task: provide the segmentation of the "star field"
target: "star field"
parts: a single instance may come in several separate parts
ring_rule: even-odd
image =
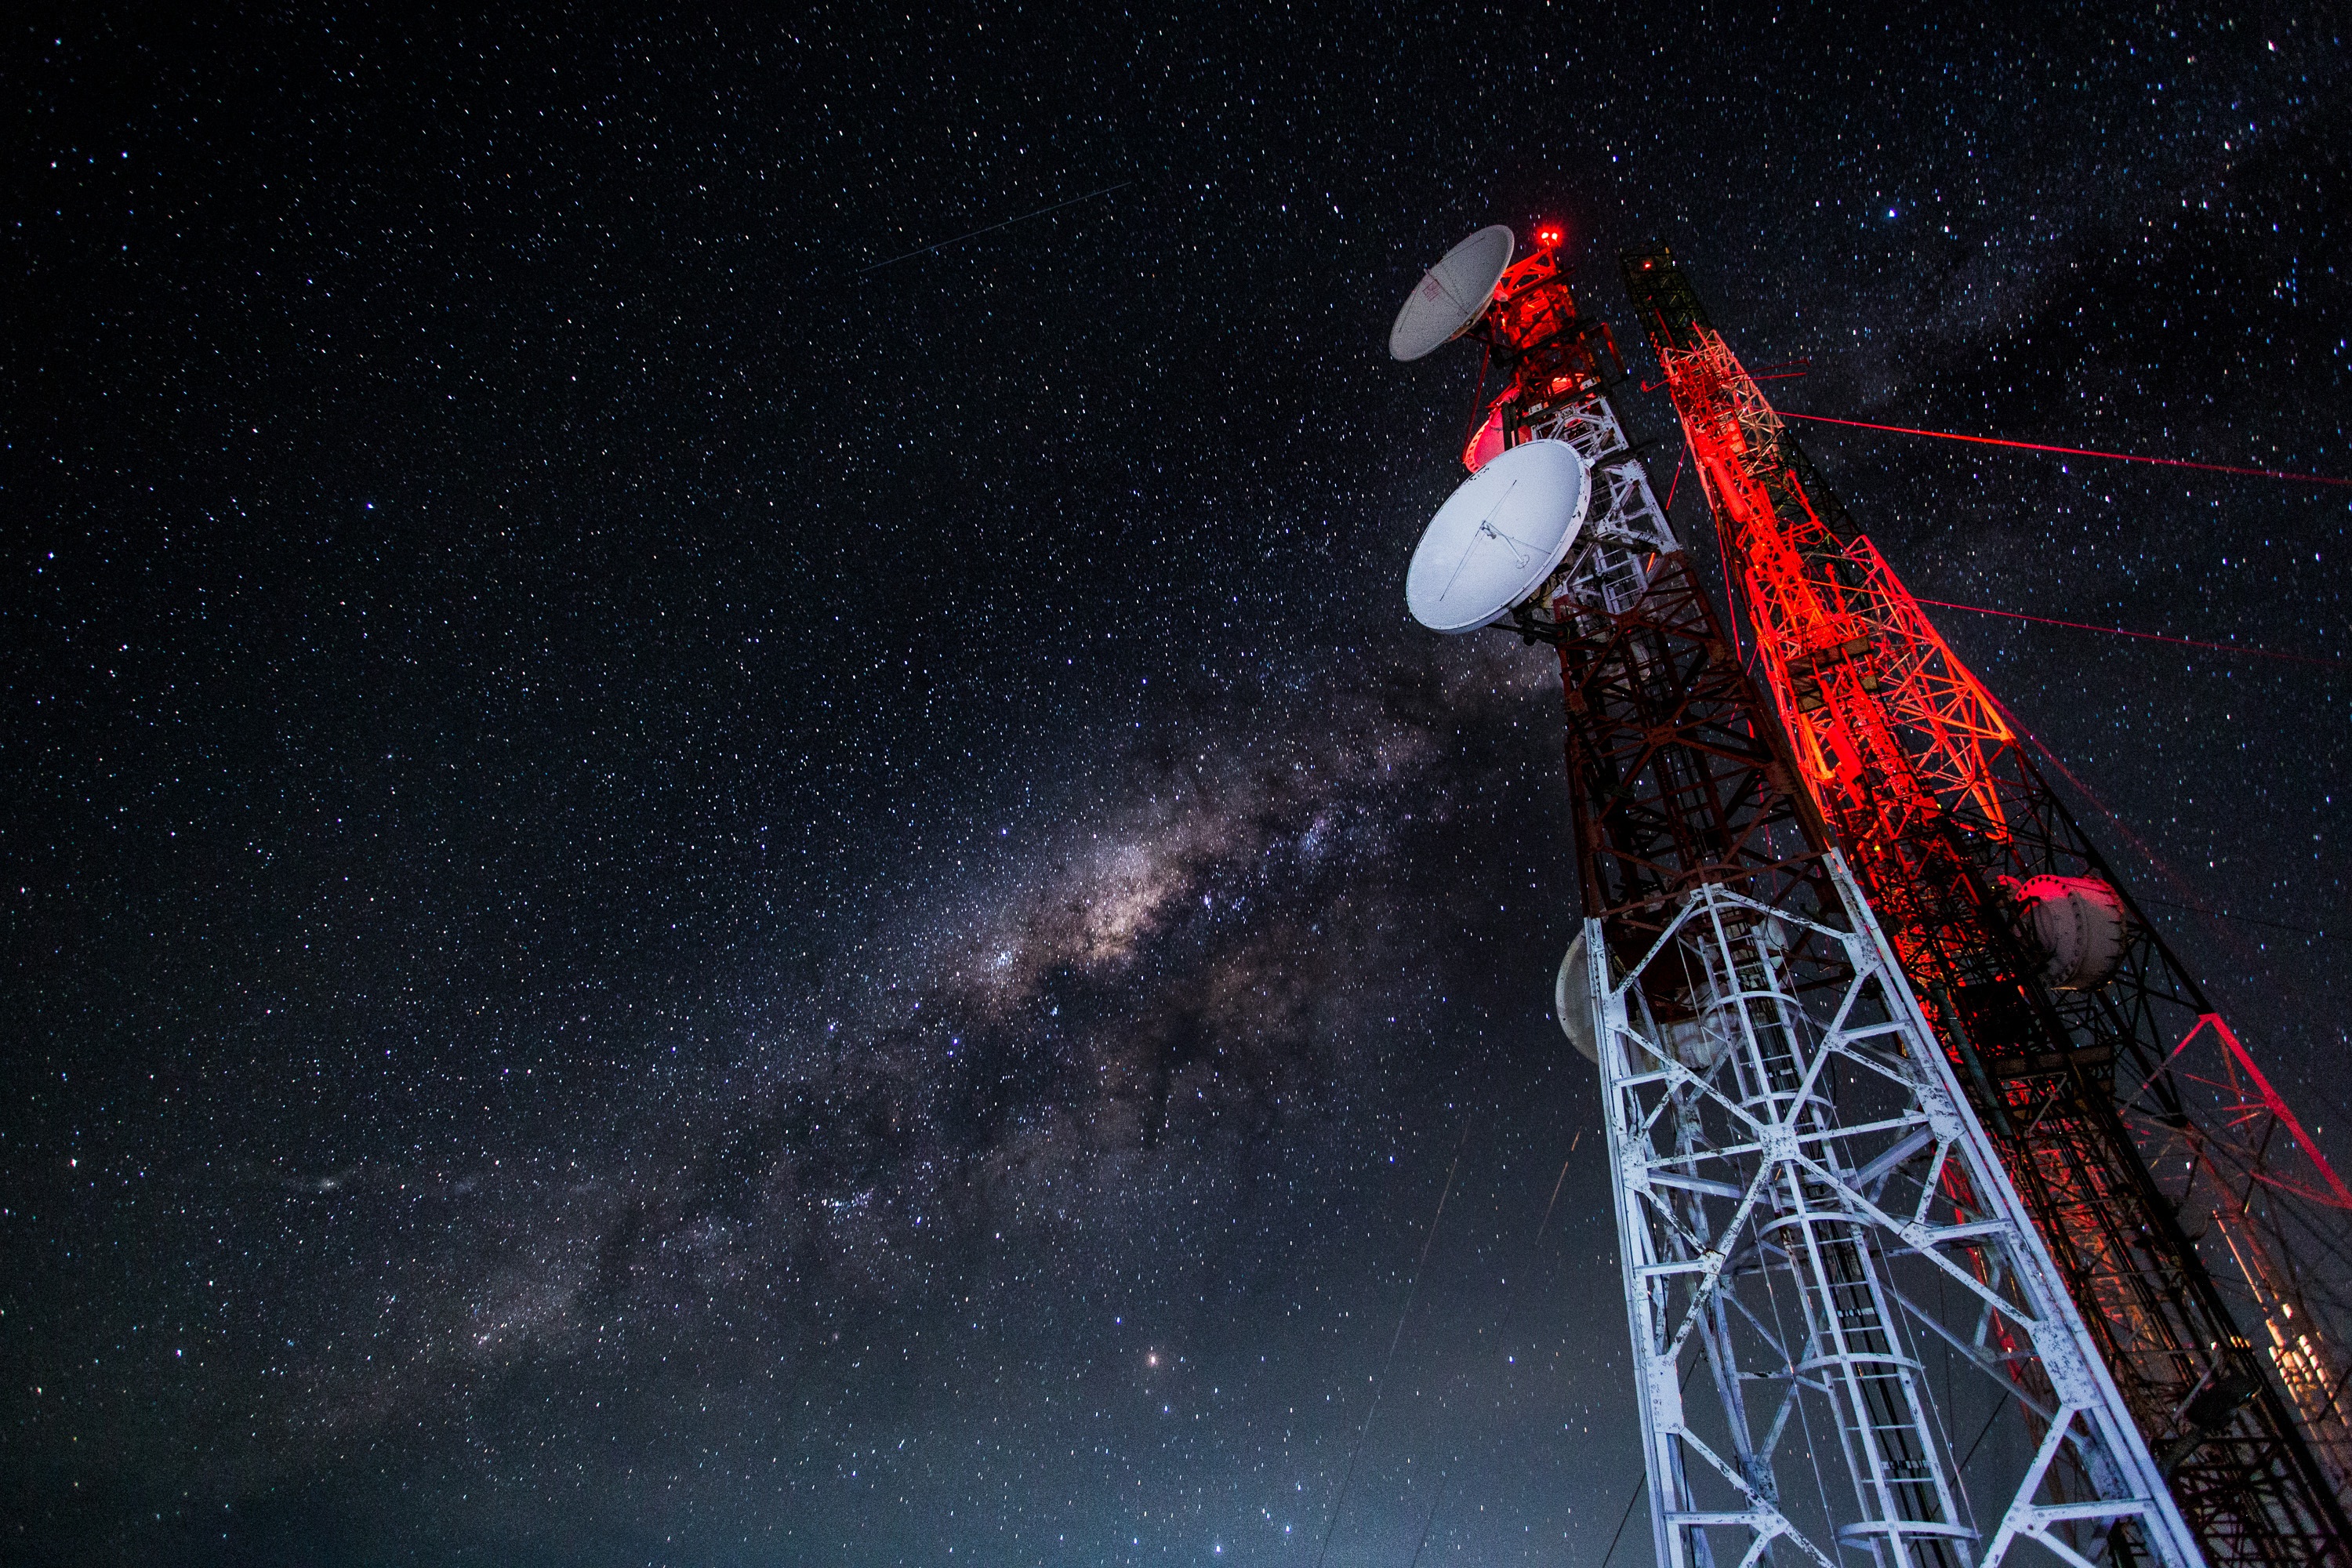
[[[2063,444],[2352,476],[2351,58],[2328,12],[1624,16],[1562,8],[1219,16],[847,8],[779,18],[84,14],[5,35],[5,395],[0,875],[0,1560],[15,1563],[1305,1563],[1424,1561],[1599,1564],[1640,1472],[1594,1090],[1548,1016],[1550,975],[1577,916],[1554,672],[1508,637],[1433,638],[1404,615],[1404,561],[1451,485],[1477,366],[1464,349],[1395,366],[1384,334],[1418,270],[1474,226],[1557,217],[1635,379],[1621,393],[1664,494],[1679,445],[1614,275],[1620,245],[1672,243],[1734,345],[1791,410]],[[1938,626],[2087,791],[2070,798],[2321,1139],[2347,1158],[2344,674],[1947,612]],[[2347,659],[2345,491],[1802,426],[1800,437],[1914,591],[1937,599]],[[1673,515],[1713,570],[1706,517],[1685,475]],[[873,264],[1114,184],[1109,193],[877,268]]]

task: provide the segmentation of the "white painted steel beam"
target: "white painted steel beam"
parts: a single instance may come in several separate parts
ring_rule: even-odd
[[[2202,1564],[2201,1555],[1850,872],[1832,852],[1828,866],[1841,908],[1802,911],[1769,907],[1727,884],[1686,892],[1664,936],[1612,963],[1606,921],[1586,921],[1584,977],[1601,1088],[1657,1561],[1664,1568],[1780,1561],[1953,1568],[2029,1561],[2105,1564],[2111,1530],[2124,1524],[2145,1557],[2171,1568]],[[1703,1360],[1713,1398],[1685,1393]],[[1748,1405],[1760,1398],[1773,1415],[1760,1429]]]

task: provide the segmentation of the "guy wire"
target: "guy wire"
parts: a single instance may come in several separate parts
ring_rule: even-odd
[[[1452,1186],[1473,1120],[1465,1110],[1465,1122],[1436,1210],[1433,1215],[1399,1320],[1380,1373],[1374,1380],[1371,1402],[1349,1459],[1316,1560],[1317,1568],[1321,1568],[1366,1438],[1417,1292],[1418,1280],[1428,1256]]]

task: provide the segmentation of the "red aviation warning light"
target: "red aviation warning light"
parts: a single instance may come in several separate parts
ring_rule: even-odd
[[[1536,247],[1540,251],[1556,250],[1564,241],[1564,228],[1557,223],[1547,223],[1538,226],[1535,232]]]

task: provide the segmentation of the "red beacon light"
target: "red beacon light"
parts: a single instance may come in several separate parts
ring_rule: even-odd
[[[1538,227],[1534,236],[1538,250],[1549,250],[1559,247],[1564,241],[1564,230],[1559,225],[1547,224]]]

